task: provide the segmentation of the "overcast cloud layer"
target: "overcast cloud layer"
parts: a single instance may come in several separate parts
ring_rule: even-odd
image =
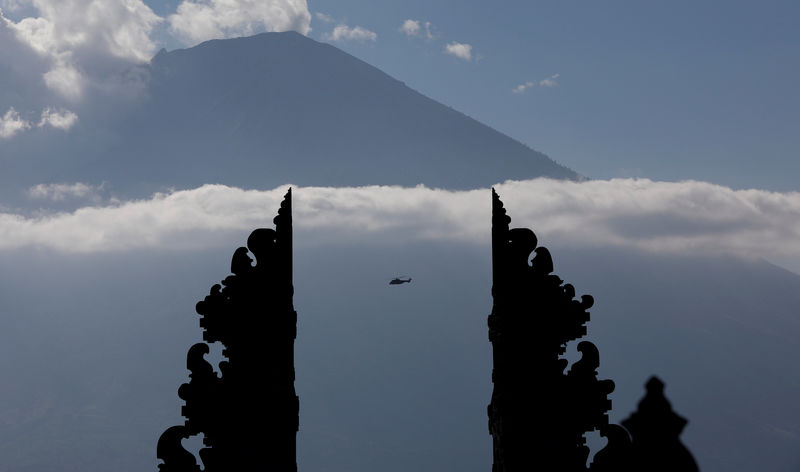
[[[509,181],[496,187],[512,217],[514,226],[534,228],[542,244],[573,245],[585,247],[619,246],[668,253],[686,252],[727,253],[778,260],[800,258],[800,192],[780,193],[757,190],[736,190],[703,182],[658,182],[642,179],[576,182],[542,179],[526,181]],[[122,251],[135,248],[198,248],[219,245],[221,236],[270,224],[287,187],[265,191],[247,190],[219,185],[205,185],[200,188],[154,195],[151,199],[84,207],[69,213],[44,213],[34,216],[0,212],[0,249],[11,250],[39,246],[65,252]],[[353,188],[302,187],[294,189],[294,221],[299,244],[331,243],[374,240],[396,242],[432,239],[482,245],[489,245],[490,190],[449,191],[419,187],[372,186]]]

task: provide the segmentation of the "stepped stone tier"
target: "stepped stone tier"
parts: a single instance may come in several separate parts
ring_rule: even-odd
[[[587,334],[586,326],[594,300],[589,294],[575,300],[575,289],[555,275],[551,253],[544,247],[538,247],[536,235],[528,228],[510,228],[511,220],[494,188],[492,194],[492,221],[493,309],[488,318],[489,338],[493,348],[493,393],[488,407],[489,431],[493,439],[493,472],[517,472],[537,470],[582,471],[608,471],[659,470],[668,463],[668,468],[663,470],[693,472],[698,470],[689,452],[677,438],[687,421],[673,413],[663,393],[663,383],[654,377],[647,384],[647,395],[635,413],[621,425],[609,424],[611,402],[607,397],[616,388],[612,380],[598,380],[599,352],[593,343],[581,340],[576,347],[583,357],[566,370],[569,361],[560,357],[566,352],[567,343],[578,340]],[[591,465],[587,466],[589,451],[584,434],[596,430],[609,441],[595,456]]]
[[[233,471],[256,467],[263,470],[296,471],[296,434],[298,430],[299,402],[294,386],[294,345],[297,317],[293,304],[292,265],[292,212],[290,188],[274,220],[275,229],[256,229],[249,236],[246,247],[239,247],[232,256],[231,275],[212,287],[208,296],[196,306],[204,341],[190,347],[187,358],[190,381],[180,386],[177,394],[185,402],[181,412],[186,419],[185,424],[168,428],[157,442],[157,457],[163,461],[159,466],[160,472],[177,472],[200,471],[196,458],[182,447],[181,439],[202,434],[204,447],[198,452],[205,472]],[[226,360],[219,363],[219,375],[204,357],[210,351],[208,343],[221,342]],[[248,254],[255,256],[255,265]]]

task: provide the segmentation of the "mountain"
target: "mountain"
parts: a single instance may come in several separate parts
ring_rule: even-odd
[[[188,188],[211,182],[246,187],[268,188],[289,182],[299,185],[358,185],[375,184],[424,185],[457,189],[484,187],[509,179],[522,179],[544,176],[576,180],[581,176],[509,137],[415,91],[372,66],[328,44],[320,43],[294,32],[262,34],[244,38],[208,41],[192,48],[158,53],[149,64],[133,69],[128,76],[141,78],[141,90],[137,100],[112,106],[96,102],[80,111],[81,124],[69,133],[53,132],[54,138],[42,141],[43,130],[16,138],[15,162],[22,163],[6,184],[19,184],[21,174],[25,184],[78,181],[105,182],[124,196],[137,196],[169,187]]]

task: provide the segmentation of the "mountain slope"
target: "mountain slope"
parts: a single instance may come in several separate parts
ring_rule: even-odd
[[[270,33],[244,38],[208,41],[190,49],[159,53],[149,64],[130,73],[146,78],[142,100],[115,108],[110,114],[107,105],[96,105],[81,111],[81,123],[71,134],[55,133],[49,145],[42,145],[42,136],[20,137],[17,160],[48,170],[44,173],[19,168],[14,183],[24,174],[27,185],[48,181],[104,181],[127,197],[169,187],[192,187],[208,183],[265,188],[289,182],[304,185],[424,184],[437,187],[456,188],[485,187],[504,180],[545,176],[574,179],[580,176],[543,155],[489,127],[420,94],[377,69],[332,46],[318,42],[294,32]]]
[[[375,68],[332,46],[316,42],[295,32],[262,34],[255,37],[210,41],[190,49],[159,53],[150,64],[150,100],[135,124],[145,132],[140,142],[129,144],[144,151],[144,159],[167,155],[176,166],[164,170],[174,172],[173,180],[189,177],[189,184],[217,181],[255,187],[289,181],[312,185],[417,184],[455,188],[486,186],[504,179],[537,177],[576,178],[576,174],[504,135],[418,93]],[[138,148],[141,142],[151,143],[150,147]]]

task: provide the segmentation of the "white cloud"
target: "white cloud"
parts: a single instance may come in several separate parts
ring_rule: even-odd
[[[376,33],[367,29],[358,26],[351,28],[343,24],[341,24],[336,26],[332,32],[323,35],[323,39],[335,41],[351,40],[364,41],[376,41],[377,37]]]
[[[420,21],[416,20],[406,19],[402,24],[398,30],[402,32],[409,36],[417,36],[421,30]]]
[[[556,80],[561,76],[557,72],[556,74],[541,80],[537,82],[529,81],[519,85],[512,89],[512,93],[520,94],[525,92],[528,89],[536,86],[536,85],[544,87],[556,87],[558,84]]]
[[[296,31],[303,34],[309,34],[311,17],[306,0],[183,0],[175,14],[169,16],[168,20],[172,31],[187,43],[195,43],[207,40],[251,35],[262,32]]]
[[[540,86],[549,87],[554,87],[558,85],[559,84],[555,81],[561,76],[557,73],[553,75],[540,81],[539,84]]]
[[[656,182],[644,179],[620,179],[577,182],[537,179],[528,181],[509,181],[496,187],[506,205],[514,227],[532,227],[543,245],[594,247],[616,246],[665,253],[732,253],[775,260],[800,260],[800,192],[779,193],[760,190],[736,190],[704,182]],[[134,248],[157,248],[180,246],[203,247],[218,244],[218,236],[270,224],[286,187],[266,191],[246,190],[218,185],[206,185],[196,189],[155,195],[151,198],[106,206],[86,207],[73,212],[31,216],[0,212],[0,249],[15,250],[29,245],[69,252],[119,251]],[[488,246],[490,235],[490,190],[449,191],[419,187],[370,186],[354,188],[303,187],[293,190],[295,235],[300,244],[342,241],[380,241],[443,240]],[[40,193],[54,196],[59,192],[45,187]]]
[[[95,186],[83,183],[75,183],[69,184],[61,183],[59,184],[39,184],[28,189],[28,195],[30,198],[54,201],[59,202],[67,199],[80,198],[88,198],[94,200],[99,198],[98,192],[103,189],[103,185]]]
[[[468,61],[472,61],[472,46],[469,44],[454,42],[446,44],[444,52],[464,60]]]
[[[525,92],[528,88],[535,86],[534,82],[529,81],[527,82],[519,85],[513,89],[512,88],[512,93],[517,93],[517,94]]]
[[[78,116],[74,113],[68,110],[57,110],[49,107],[42,110],[41,119],[37,126],[42,127],[47,125],[58,129],[67,130],[71,128],[78,120]]]
[[[48,107],[42,111],[38,127],[50,126],[64,130],[71,128],[78,121],[78,116],[71,111],[62,109],[58,110]],[[32,123],[22,118],[18,112],[12,107],[7,110],[4,116],[0,116],[0,139],[7,139],[11,138],[20,132],[25,131],[32,128]]]
[[[401,25],[398,30],[410,37],[414,37],[423,35],[428,39],[433,39],[434,36],[431,30],[431,23],[428,21],[422,22],[419,20],[406,19]]]
[[[431,24],[429,21],[425,21],[427,22],[424,22],[425,30],[425,37],[430,40],[430,39],[434,39],[435,36],[432,32]]]
[[[0,11],[0,22],[13,31],[17,40],[26,45],[51,64],[44,76],[45,83],[53,90],[72,100],[78,99],[82,96],[89,74],[108,74],[109,65],[115,60],[127,65],[131,62],[146,62],[151,58],[156,46],[150,38],[151,29],[162,20],[141,0],[100,1],[96,0],[30,0],[30,6],[36,10],[39,16],[23,18],[16,22],[4,17]]]
[[[82,97],[84,89],[84,77],[73,65],[59,60],[52,69],[45,73],[43,77],[46,84],[49,88],[57,92],[64,97],[72,100],[76,100]]]
[[[316,12],[315,15],[319,20],[324,22],[327,23],[331,23],[336,22],[334,18],[326,14],[320,12]]]
[[[78,47],[95,48],[105,50],[115,56],[143,63],[149,60],[156,46],[149,37],[151,30],[161,19],[145,4],[140,0],[98,1],[94,0],[34,0],[32,3],[41,16],[25,18],[15,23],[10,20],[5,20],[16,32],[18,37],[41,54],[57,55],[66,52],[74,52]]]
[[[18,112],[12,107],[0,118],[0,139],[8,139],[20,132],[30,128],[31,124],[27,121],[21,118]]]

